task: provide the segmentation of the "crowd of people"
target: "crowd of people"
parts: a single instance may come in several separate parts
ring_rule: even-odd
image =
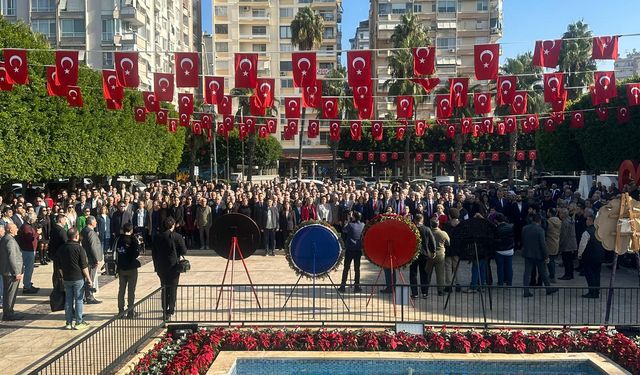
[[[414,220],[423,240],[419,256],[410,266],[411,295],[415,298],[427,294],[435,270],[438,294],[450,293],[456,260],[451,250],[453,229],[461,222],[475,217],[489,220],[496,228],[494,252],[489,259],[480,259],[471,269],[471,284],[467,287],[455,286],[456,291],[475,292],[493,281],[492,267],[496,269],[497,285],[513,285],[513,255],[520,250],[525,259],[523,286],[546,284],[548,294],[555,291],[551,284],[574,278],[576,261],[591,288],[584,298],[598,298],[600,268],[606,255],[594,235],[593,220],[599,209],[619,193],[615,186],[607,188],[595,183],[588,197],[581,197],[574,186],[541,185],[518,191],[507,186],[467,187],[463,185],[424,186],[398,182],[357,187],[354,181],[321,184],[284,181],[238,184],[232,187],[223,183],[150,184],[144,192],[124,185],[35,192],[32,196],[0,196],[0,268],[3,284],[3,321],[20,319],[13,309],[20,282],[23,294],[36,294],[40,291],[32,282],[34,266],[53,263],[53,286],[65,291],[66,329],[80,329],[86,325],[82,317],[82,303],[101,303],[94,296],[97,278],[104,265],[104,255],[111,248],[116,255],[119,281],[118,306],[120,315],[132,317],[141,247],[152,248],[154,267],[165,290],[162,307],[169,318],[175,308],[175,290],[179,281],[178,259],[189,249],[209,249],[211,245],[210,232],[219,216],[233,212],[251,217],[261,229],[265,256],[274,256],[298,224],[307,220],[323,220],[344,234],[346,257],[340,290],[345,291],[348,271],[352,263],[355,270],[354,292],[360,291],[359,269],[362,252],[361,236],[365,223],[380,214],[396,214]],[[380,292],[389,293],[395,280],[395,273],[385,269],[386,287]],[[637,186],[625,187],[637,198]],[[565,275],[557,273],[560,261]],[[525,298],[533,294],[526,288]],[[126,308],[124,298],[128,290]]]

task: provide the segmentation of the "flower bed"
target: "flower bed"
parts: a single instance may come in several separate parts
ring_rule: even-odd
[[[129,374],[205,374],[221,350],[252,351],[383,351],[461,353],[529,353],[599,352],[635,374],[640,374],[640,351],[638,344],[623,334],[603,329],[595,331],[572,331],[568,330],[537,333],[527,333],[520,331],[481,332],[472,330],[464,331],[445,329],[427,329],[424,335],[414,335],[401,332],[354,330],[329,330],[233,329],[216,328],[211,330],[201,330],[190,335],[184,339],[174,340],[170,335],[166,336],[139,360]]]

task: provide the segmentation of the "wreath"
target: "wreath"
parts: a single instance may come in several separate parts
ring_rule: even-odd
[[[414,234],[416,241],[416,245],[411,260],[399,267],[394,268],[403,268],[412,263],[416,259],[418,258],[422,244],[422,239],[417,227],[411,220],[406,218],[406,217],[395,214],[380,214],[371,219],[365,226],[362,233],[363,245],[368,231],[375,225],[387,221],[392,220],[400,222],[406,225]],[[365,248],[364,254],[366,259],[372,263],[378,265],[369,255]]]
[[[325,221],[317,220],[308,220],[299,224],[286,240],[285,243],[285,256],[288,263],[289,267],[295,271],[296,275],[311,278],[324,278],[331,272],[335,271],[343,261],[345,253],[344,250],[345,247],[340,234],[334,227]],[[338,241],[340,249],[338,258],[334,265],[328,270],[321,274],[314,275],[299,268],[294,261],[291,254],[291,242],[299,230],[310,225],[320,225],[332,231],[336,237]]]

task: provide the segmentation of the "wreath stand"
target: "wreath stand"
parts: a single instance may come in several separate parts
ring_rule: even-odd
[[[230,321],[232,317],[233,307],[234,281],[233,279],[234,275],[234,264],[236,260],[236,250],[244,267],[244,269],[249,281],[249,283],[259,308],[262,309],[258,296],[253,283],[242,252],[239,245],[237,236],[232,236],[231,241],[231,245],[227,259],[221,287],[217,298],[215,310],[217,310],[225,287],[225,282],[230,262],[231,264],[230,284],[227,285],[230,289],[228,301],[229,305],[228,308],[229,310],[228,315]]]
[[[316,267],[316,260],[317,246],[314,240],[311,245],[312,251],[313,266],[312,267],[313,272],[312,281],[313,286],[312,289],[312,310],[313,316],[315,319],[316,307]],[[305,275],[300,274],[290,293],[288,295],[280,311],[283,311],[299,284],[301,279]],[[329,279],[333,287],[336,291],[347,311],[350,312],[350,310],[338,288],[332,279],[329,273],[327,271],[326,275]]]

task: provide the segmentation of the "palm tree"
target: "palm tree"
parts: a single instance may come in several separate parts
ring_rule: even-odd
[[[514,58],[507,58],[504,64],[501,68],[503,74],[508,75],[518,75],[518,79],[517,90],[527,90],[528,94],[527,113],[542,113],[546,108],[541,86],[542,72],[541,68],[533,65],[531,52],[526,53],[519,55]],[[508,174],[509,184],[513,180],[516,168],[516,152],[519,136],[519,131],[516,125],[516,130],[509,135],[509,163]],[[508,115],[510,112],[509,106],[502,106],[495,109],[496,115]]]
[[[567,30],[563,35],[563,43],[559,60],[559,67],[561,71],[568,73],[566,82],[568,87],[577,87],[586,86],[593,82],[593,74],[583,72],[596,70],[596,62],[591,59],[592,43],[592,34],[587,24],[582,21],[568,25]],[[569,89],[568,94],[570,99],[575,99],[580,95],[582,90],[578,89]]]
[[[311,50],[320,46],[323,38],[324,25],[323,18],[316,12],[307,6],[299,10],[291,24],[291,31],[292,35],[291,42],[293,46],[297,46],[301,50]],[[304,125],[304,120],[306,113],[306,108],[302,107],[299,139],[298,162],[298,179],[302,178],[302,140]]]
[[[417,105],[424,101],[426,93],[422,87],[411,82],[408,78],[413,76],[413,56],[411,50],[414,47],[424,47],[430,45],[430,40],[427,34],[427,29],[421,24],[413,13],[402,16],[401,22],[395,27],[391,39],[394,48],[401,48],[392,51],[391,55],[388,59],[388,64],[391,71],[391,79],[385,81],[383,87],[387,89],[390,96],[406,95],[410,95],[414,97],[414,119],[417,112]],[[409,153],[412,136],[410,132],[405,132],[405,141],[403,173],[403,179],[408,180],[409,176],[410,157]]]

